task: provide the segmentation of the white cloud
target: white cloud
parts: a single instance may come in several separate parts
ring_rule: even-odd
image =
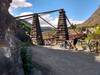
[[[10,7],[9,9],[9,13],[13,15],[14,15],[13,10],[14,12],[14,8]]]
[[[24,7],[32,7],[32,4],[28,2],[25,0],[13,0],[11,4],[11,7],[15,8]]]
[[[72,24],[80,24],[84,22],[86,20],[77,20],[69,19]]]
[[[9,11],[13,16],[13,11],[18,8],[28,7],[32,7],[32,4],[28,2],[25,0],[13,0],[9,9]]]
[[[58,17],[54,18],[56,19],[51,20],[51,22],[56,28],[58,24]]]
[[[31,14],[34,12],[24,12],[19,15],[19,16]]]

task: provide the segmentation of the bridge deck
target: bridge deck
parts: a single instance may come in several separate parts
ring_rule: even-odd
[[[49,69],[50,71],[50,75],[100,75],[100,65],[99,61],[96,61],[95,56],[92,54],[87,53],[83,52],[76,52],[61,50],[56,50],[40,47],[35,46],[30,48],[32,55],[32,61],[35,62],[36,62],[42,66],[43,66]]]

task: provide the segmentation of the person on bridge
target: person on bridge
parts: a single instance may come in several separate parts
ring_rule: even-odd
[[[79,38],[77,38],[77,37],[73,39],[73,48],[76,50],[78,50],[76,46],[77,43]]]
[[[94,52],[99,53],[99,43],[97,39],[95,45],[96,43],[96,51]]]

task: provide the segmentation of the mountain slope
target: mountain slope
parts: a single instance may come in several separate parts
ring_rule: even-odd
[[[89,26],[100,25],[100,7],[99,7],[88,20],[87,20],[81,25],[82,27],[85,26]]]

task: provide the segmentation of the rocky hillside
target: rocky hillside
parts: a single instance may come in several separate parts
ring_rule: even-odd
[[[27,36],[23,30],[23,29],[19,27],[19,25],[15,19],[14,17],[9,14],[8,9],[12,0],[0,0],[0,75],[25,75],[24,73],[25,71],[23,67],[23,63],[24,64],[22,60],[21,52],[20,52],[22,47],[22,43],[26,40],[27,40],[25,36]]]
[[[100,6],[92,15],[89,19],[84,22],[81,26],[90,26],[99,25],[100,23]]]

